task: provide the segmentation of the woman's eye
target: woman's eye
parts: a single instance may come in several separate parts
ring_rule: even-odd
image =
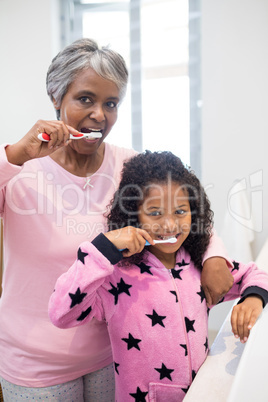
[[[83,103],[90,103],[91,101],[89,97],[85,96],[84,97],[80,97],[79,100]]]
[[[110,101],[105,104],[110,108],[116,108],[117,107],[117,103],[113,101]]]

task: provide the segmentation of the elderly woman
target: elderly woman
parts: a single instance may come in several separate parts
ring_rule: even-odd
[[[96,320],[85,326],[63,330],[53,327],[48,318],[48,301],[56,280],[74,260],[78,246],[83,240],[90,240],[106,228],[105,214],[108,203],[118,185],[123,162],[135,154],[135,150],[128,150],[103,142],[117,120],[118,107],[125,94],[128,75],[125,63],[119,54],[107,48],[99,48],[93,40],[82,39],[66,47],[53,60],[47,75],[47,90],[56,110],[58,121],[39,120],[16,144],[3,144],[0,148],[0,212],[4,222],[4,265],[3,292],[0,301],[0,376],[5,402],[34,399],[64,401],[114,401],[114,377],[111,348],[105,323]],[[226,265],[225,254],[219,239],[213,235],[203,268],[203,283],[208,302],[217,301],[231,286],[232,280]],[[70,295],[73,306],[84,296],[78,292]],[[80,133],[87,134],[81,139],[70,139],[71,134],[75,136]],[[48,142],[41,141],[42,133],[48,134]]]

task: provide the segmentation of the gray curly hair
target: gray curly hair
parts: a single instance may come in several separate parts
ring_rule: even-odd
[[[128,71],[124,60],[121,55],[107,47],[99,47],[96,41],[86,38],[78,40],[67,46],[54,57],[48,70],[46,81],[47,92],[51,100],[54,100],[57,106],[60,107],[63,97],[67,93],[69,85],[74,81],[76,77],[82,70],[90,67],[99,75],[103,78],[111,81],[115,83],[119,90],[120,102],[124,97],[126,92],[128,77]]]

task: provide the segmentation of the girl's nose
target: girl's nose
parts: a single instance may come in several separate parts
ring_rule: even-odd
[[[178,225],[177,224],[177,220],[172,217],[164,217],[163,220],[162,225],[161,225],[164,230],[168,232],[172,232],[176,229]]]

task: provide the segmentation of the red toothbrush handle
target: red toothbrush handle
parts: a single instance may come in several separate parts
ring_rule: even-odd
[[[38,135],[38,139],[40,139],[42,141],[46,142],[50,141],[50,136],[46,133],[42,133]]]

